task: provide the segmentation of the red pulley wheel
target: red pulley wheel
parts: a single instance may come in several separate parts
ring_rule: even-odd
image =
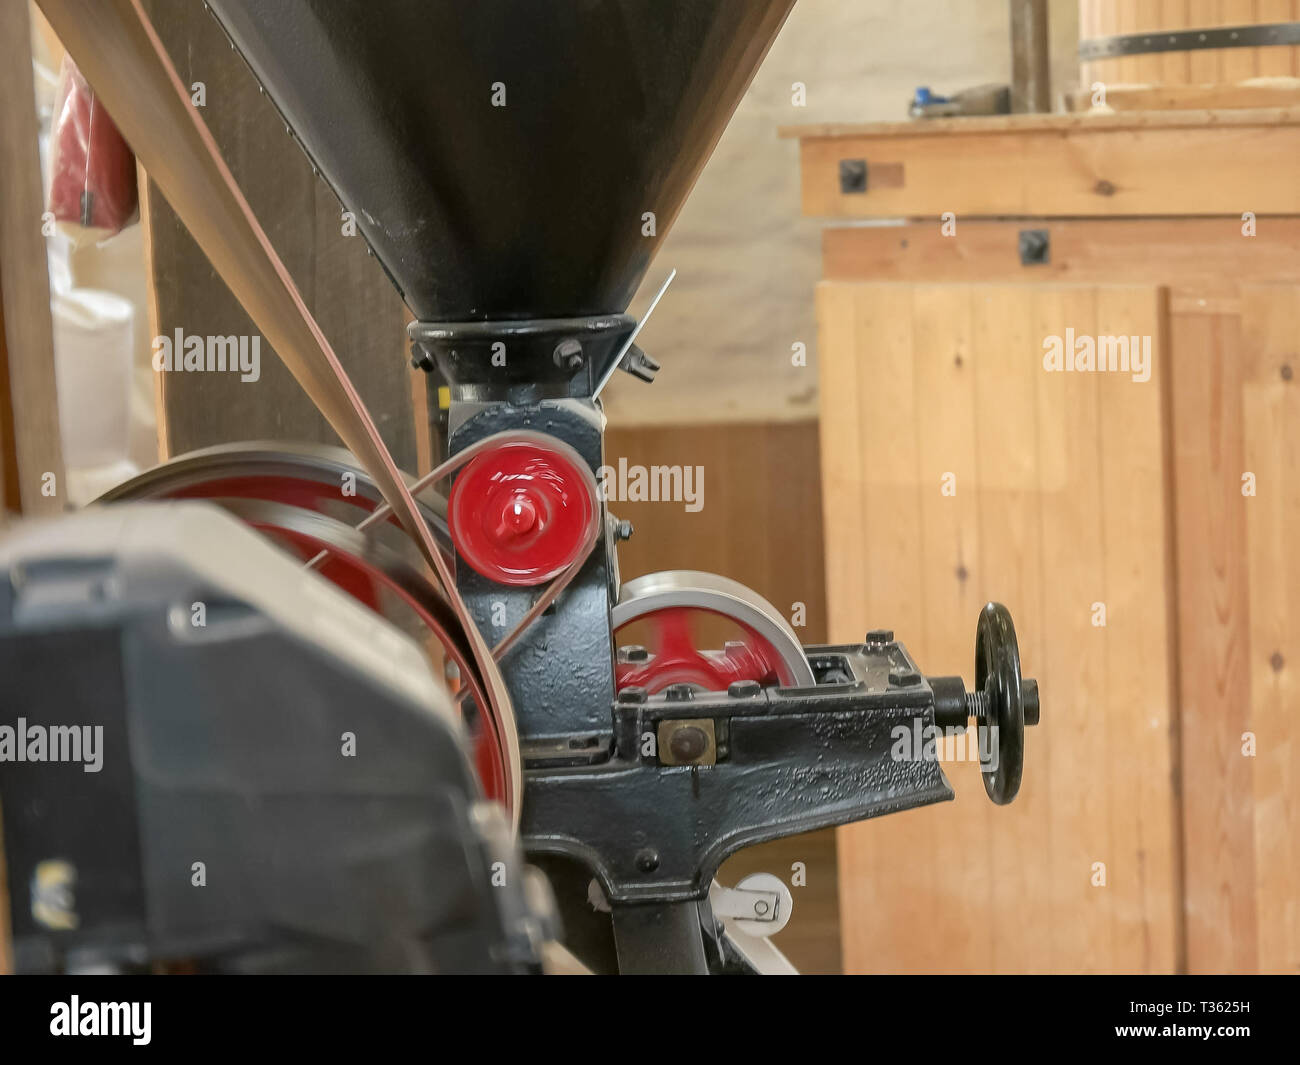
[[[545,446],[530,441],[508,441],[483,452],[468,463],[455,478],[448,502],[448,525],[458,554],[479,574],[501,585],[532,586],[554,579],[585,553],[594,538],[598,511],[594,478],[575,450],[560,442]]]

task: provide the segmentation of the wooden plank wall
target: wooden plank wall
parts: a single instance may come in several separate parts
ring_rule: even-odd
[[[633,522],[636,534],[618,550],[623,580],[664,569],[698,569],[729,576],[761,593],[790,619],[795,602],[805,604],[806,624],[796,630],[805,644],[826,640],[826,609],[821,520],[821,492],[817,422],[672,426],[611,426],[606,438],[606,461],[616,465],[621,456],[631,464],[691,465],[704,467],[703,508],[687,514],[680,503],[611,503],[614,513]],[[790,882],[793,862],[805,863],[807,886],[794,889],[795,906],[791,923],[773,940],[803,973],[840,972],[840,929],[834,830],[825,830],[749,848],[725,863],[719,879],[730,886],[750,872],[772,872]]]
[[[929,285],[822,282],[818,289],[829,626],[831,639],[859,639],[864,620],[893,627],[927,672],[973,674],[973,627],[980,603],[994,597],[1013,610],[1026,669],[1041,680],[1044,723],[1027,738],[1025,783],[1015,806],[992,808],[973,763],[951,764],[956,805],[920,810],[840,831],[840,883],[846,969],[892,972],[1173,971],[1180,952],[1178,824],[1172,784],[1174,766],[1170,530],[1167,517],[1162,306],[1159,290],[1149,286]],[[1047,374],[1041,370],[1042,338],[1070,326],[1080,333],[1152,336],[1157,367],[1145,385],[1117,375]],[[1096,602],[1107,605],[1106,627],[1093,625]],[[941,478],[955,474],[956,495],[944,496]]]
[[[229,167],[332,346],[376,418],[379,430],[400,466],[415,468],[416,459],[405,307],[360,236],[344,236],[340,203],[318,177],[216,22],[199,4],[145,0],[145,6],[185,85],[204,82],[207,103],[199,112],[216,140]],[[160,451],[164,457],[232,440],[285,439],[339,443],[335,434],[267,344],[262,343],[261,380],[243,384],[236,375],[213,373],[160,374]],[[256,329],[157,190],[152,184],[143,189],[142,212],[153,294],[151,334],[171,336],[178,327],[187,335],[254,335]]]
[[[1189,972],[1252,972],[1258,965],[1255,901],[1252,761],[1241,756],[1241,734],[1249,727],[1251,712],[1248,698],[1250,645],[1246,535],[1241,479],[1245,466],[1242,412],[1242,333],[1238,305],[1209,304],[1200,314],[1193,305],[1170,318],[1171,349],[1174,355],[1171,414],[1175,443],[1174,473],[1179,615],[1180,727],[1182,754],[1181,799],[1185,837],[1184,915]]]
[[[1300,384],[1300,353],[1295,337],[1280,326],[1300,284],[1300,218],[1261,218],[1256,236],[1245,238],[1237,218],[1013,221],[963,220],[952,238],[943,236],[934,222],[881,228],[830,228],[824,232],[824,271],[827,278],[947,281],[1059,281],[1136,283],[1158,279],[1168,287],[1169,391],[1177,581],[1180,773],[1176,783],[1183,839],[1182,915],[1188,972],[1252,972],[1262,967],[1296,972],[1300,953],[1291,939],[1290,960],[1269,957],[1288,940],[1260,916],[1294,907],[1300,875],[1294,853],[1261,836],[1262,811],[1293,811],[1299,791],[1287,775],[1259,776],[1263,750],[1253,758],[1242,753],[1242,734],[1257,729],[1258,684],[1283,685],[1300,654],[1295,628],[1260,632],[1251,599],[1281,592],[1268,575],[1280,570],[1250,537],[1247,520],[1260,498],[1242,497],[1242,473],[1255,470],[1247,454],[1248,436],[1263,448],[1263,425],[1294,434],[1294,429],[1261,420],[1247,404],[1248,373],[1291,396]],[[1016,251],[1018,231],[1029,226],[1050,232],[1051,262],[1022,266]],[[1296,758],[1294,740],[1283,729],[1276,756]],[[1290,892],[1265,902],[1265,885],[1289,885]],[[1287,484],[1294,492],[1295,469],[1283,466]]]
[[[1272,973],[1300,973],[1300,685],[1295,681],[1300,660],[1300,562],[1296,557],[1297,531],[1300,527],[1300,397],[1295,378],[1300,368],[1300,285],[1245,286],[1242,310],[1242,423],[1244,427],[1244,469],[1256,476],[1256,495],[1235,500],[1245,510],[1249,567],[1249,728],[1257,745],[1254,758],[1243,760],[1231,745],[1242,737],[1225,735],[1226,757],[1253,763],[1254,788],[1252,812],[1255,856],[1255,899],[1259,970]]]

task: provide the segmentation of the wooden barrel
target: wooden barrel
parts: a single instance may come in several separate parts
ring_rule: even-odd
[[[1105,84],[1109,105],[1122,107],[1140,99],[1142,107],[1286,106],[1300,101],[1300,73],[1300,44],[1280,44],[1263,46],[1189,47],[1151,53],[1081,59],[1080,80],[1084,107],[1093,84]],[[1300,0],[1080,0],[1079,34],[1081,45],[1104,38],[1150,32],[1167,36],[1191,30],[1259,26],[1300,21]],[[1251,79],[1270,79],[1244,86]],[[1189,45],[1200,43],[1193,37],[1186,39]]]

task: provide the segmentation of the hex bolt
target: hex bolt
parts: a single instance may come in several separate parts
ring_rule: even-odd
[[[626,541],[630,540],[634,532],[634,526],[629,520],[619,520],[615,528],[615,536],[618,541]]]
[[[759,694],[763,688],[759,682],[752,679],[733,681],[728,687],[727,693],[729,697],[736,698],[750,697]]]
[[[577,339],[570,338],[561,341],[556,345],[553,355],[556,365],[561,368],[570,372],[575,372],[581,369],[585,362],[581,344]]]
[[[638,645],[628,645],[618,649],[618,658],[621,663],[643,663],[649,660],[649,651],[644,646]]]
[[[694,695],[694,690],[690,684],[680,683],[671,685],[665,688],[663,693],[666,699],[670,701],[687,701],[693,699]]]

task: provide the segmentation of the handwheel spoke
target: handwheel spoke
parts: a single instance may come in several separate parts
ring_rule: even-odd
[[[696,648],[689,611],[682,609],[664,610],[652,616],[651,623],[655,637],[653,648],[657,658],[662,660],[681,661],[697,660],[703,657]]]
[[[619,691],[629,687],[642,687],[653,694],[675,685],[687,685],[702,691],[724,691],[736,681],[753,681],[760,684],[785,683],[792,672],[775,647],[746,624],[720,610],[691,606],[666,606],[645,613],[640,619],[648,630],[649,647],[634,658],[621,656],[616,668],[616,685]],[[697,614],[729,620],[737,631],[735,637],[718,650],[701,649],[697,637]]]

